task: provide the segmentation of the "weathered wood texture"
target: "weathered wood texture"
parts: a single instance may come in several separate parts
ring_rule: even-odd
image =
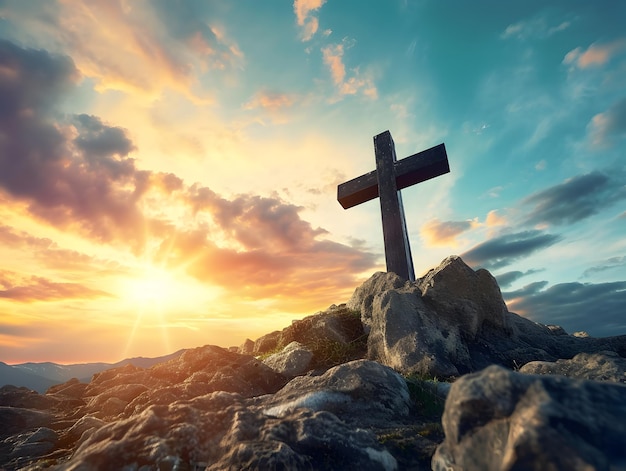
[[[344,210],[378,197],[380,201],[387,271],[396,273],[403,278],[414,281],[415,277],[413,263],[400,190],[446,173],[450,171],[444,143],[401,160],[397,162],[394,143],[389,130],[374,137],[374,142],[376,161],[376,170],[339,185],[338,190],[338,199]]]

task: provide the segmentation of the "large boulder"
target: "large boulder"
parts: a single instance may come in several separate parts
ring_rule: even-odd
[[[407,384],[402,377],[391,369],[376,362],[365,360],[356,360],[330,369],[320,376],[308,375],[295,378],[273,396],[265,401],[264,410],[266,415],[281,417],[299,408],[331,411],[343,420],[365,426],[374,422],[388,421],[405,417],[409,412],[410,401]]]
[[[581,352],[593,353],[606,350],[626,357],[626,336],[599,339],[569,335],[557,326],[545,326],[508,311],[495,278],[486,270],[473,270],[456,255],[447,258],[437,267],[413,283],[400,279],[395,273],[377,273],[355,291],[347,306],[361,312],[362,322],[370,328],[367,342],[368,358],[389,366],[403,373],[448,378],[479,370],[492,364],[498,364],[516,369],[531,361],[554,361],[560,358],[570,358]]]
[[[442,421],[446,439],[437,449],[432,461],[433,471],[448,471],[478,469],[486,471],[515,470],[605,470],[626,468],[626,449],[623,444],[626,433],[626,386],[566,378],[561,376],[523,375],[494,365],[480,372],[462,377],[453,384],[447,399]]]

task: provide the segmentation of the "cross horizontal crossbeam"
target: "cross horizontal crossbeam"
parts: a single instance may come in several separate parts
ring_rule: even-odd
[[[443,143],[395,162],[394,169],[397,191],[450,172],[445,146]],[[373,170],[338,186],[338,200],[343,208],[347,209],[379,197],[377,170]]]

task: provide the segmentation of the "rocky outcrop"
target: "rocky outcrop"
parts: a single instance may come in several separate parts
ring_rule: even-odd
[[[73,470],[89,466],[95,469],[120,469],[132,465],[171,469],[198,466],[212,470],[235,469],[335,469],[397,470],[397,460],[381,445],[373,432],[354,426],[376,417],[382,419],[405,418],[408,414],[408,390],[402,378],[391,370],[375,363],[362,360],[335,367],[319,377],[296,378],[276,394],[248,400],[235,393],[216,392],[167,405],[151,406],[127,419],[103,426],[81,445],[64,469]]]
[[[580,352],[592,353],[607,350],[626,356],[626,336],[600,339],[567,335],[560,327],[542,325],[508,312],[495,278],[486,270],[472,270],[459,257],[453,256],[446,259],[437,267],[413,283],[403,281],[394,273],[378,273],[356,290],[346,307],[361,312],[363,323],[369,325],[370,331],[367,343],[368,357],[404,373],[449,378],[476,371],[494,363],[516,369],[530,361],[554,361],[561,358],[570,358]]]
[[[524,375],[496,366],[492,366],[479,373],[464,376],[452,385],[447,401],[442,421],[446,437],[433,456],[432,468],[436,471],[474,470],[494,471],[520,469],[531,471],[551,469],[576,471],[622,469],[626,468],[626,449],[623,444],[626,433],[626,386],[565,378],[557,376]]]
[[[571,359],[560,359],[555,362],[532,361],[526,364],[519,370],[521,373],[532,374],[554,374],[573,378],[612,382],[626,384],[626,359],[621,357],[616,352],[603,352],[594,354],[582,353],[575,356]]]
[[[263,395],[276,392],[287,382],[286,378],[253,357],[230,352],[220,347],[207,346],[185,351],[182,355],[147,369],[136,367],[130,364],[96,374],[90,384],[83,384],[74,379],[63,384],[51,387],[44,396],[24,388],[0,387],[0,420],[3,425],[0,437],[4,439],[0,444],[0,468],[17,469],[29,458],[47,457],[54,460],[67,455],[74,446],[86,441],[106,423],[139,415],[146,409],[156,405],[169,405],[177,401],[190,399],[217,391],[225,391],[236,393],[243,398]],[[53,441],[39,441],[40,433],[30,437],[38,428],[51,429],[57,434],[59,446]]]

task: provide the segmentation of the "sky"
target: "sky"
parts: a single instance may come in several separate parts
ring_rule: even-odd
[[[228,347],[290,325],[291,321],[347,301],[357,286],[385,267],[379,204],[377,199],[344,211],[337,201],[337,185],[374,169],[373,136],[390,130],[399,159],[445,142],[451,172],[402,191],[416,274],[420,277],[451,254],[460,255],[473,269],[486,268],[497,278],[509,309],[535,321],[597,336],[626,334],[626,2],[615,0],[472,0],[317,0],[269,1],[234,0],[0,0],[0,361],[76,363],[160,355],[209,343]]]

